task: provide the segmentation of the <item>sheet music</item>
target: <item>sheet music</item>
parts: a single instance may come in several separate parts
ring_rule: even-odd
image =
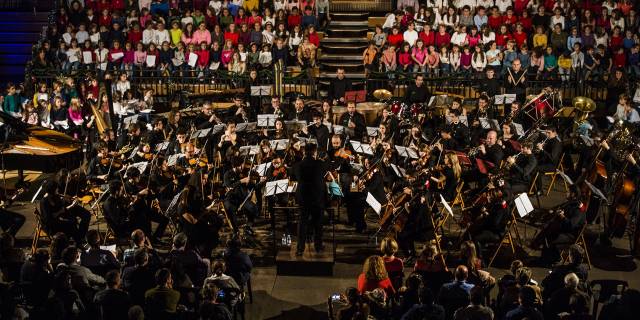
[[[523,125],[515,122],[512,122],[512,124],[515,130],[517,135],[519,136],[523,136],[525,132],[524,129]]]
[[[139,162],[129,165],[129,167],[134,167],[138,169],[141,174],[145,172],[147,167],[149,163],[148,161],[143,161],[145,162]],[[127,178],[127,176],[125,173],[124,177]],[[132,153],[135,154],[135,152]],[[127,170],[128,172],[128,169]]]
[[[514,200],[515,205],[519,215],[522,219],[524,217],[534,210],[534,208],[527,194],[525,193],[520,193]]]
[[[505,95],[495,95],[494,98],[494,105],[503,105],[505,101]]]
[[[123,123],[127,125],[134,123],[136,123],[138,119],[138,115],[136,114],[131,116],[126,117],[123,119]]]
[[[156,56],[154,55],[147,55],[146,60],[146,65],[149,67],[154,67],[156,64]]]
[[[287,179],[281,179],[283,180],[279,180],[266,182],[265,191],[265,196],[271,196],[284,193],[288,193],[287,192],[289,185],[289,180]]]
[[[258,165],[253,168],[255,172],[257,172],[258,173],[260,177],[264,177],[266,175],[267,171],[271,166],[271,162],[265,162],[265,163]]]
[[[168,166],[172,166],[176,164],[178,159],[185,156],[185,154],[181,153],[177,153],[179,154],[174,154],[168,157],[167,160],[167,164]]]
[[[367,133],[368,136],[373,137],[377,137],[378,135],[378,127],[366,127]]]
[[[275,122],[278,117],[276,116],[278,115],[270,114],[260,114],[258,115],[257,116],[257,126],[260,127],[271,127],[275,125]]]
[[[465,126],[469,126],[468,121],[468,117],[465,115],[460,115],[459,117],[458,115],[459,122],[465,125]]]
[[[170,143],[169,141],[163,141],[165,142],[158,143],[155,148],[156,151],[161,151],[167,149],[167,148]]]
[[[392,163],[390,165],[396,174],[399,178],[403,178],[406,174],[406,170],[403,168],[396,165]]]
[[[585,183],[597,197],[609,204],[609,202],[607,198],[602,192],[602,191],[587,181],[585,181]]]
[[[399,155],[403,157],[408,157],[414,159],[418,159],[418,155],[417,154],[413,149],[404,147],[403,146],[395,145],[396,150],[397,150]]]
[[[269,142],[270,144],[272,149],[277,150],[285,150],[287,147],[289,143],[289,139],[280,139],[276,140],[270,140]]]
[[[239,149],[239,154],[243,156],[246,155],[254,155],[258,154],[259,150],[259,146],[255,145],[250,145],[252,146],[241,146]]]
[[[205,129],[201,129],[196,131],[191,135],[190,139],[195,139],[199,138],[206,137],[212,129],[211,128],[207,128]]]
[[[92,54],[93,53],[88,51],[84,51],[82,52],[83,56],[83,61],[85,64],[89,64],[93,62]]]
[[[287,193],[293,193],[297,191],[297,182],[291,182],[289,186],[287,188]]]
[[[211,134],[214,135],[219,133],[225,130],[226,128],[226,124],[218,124],[213,127],[212,130]]]
[[[366,201],[373,210],[379,215],[382,207],[379,201],[369,192],[367,194]]]
[[[556,170],[557,174],[561,176],[569,185],[573,185],[574,183],[570,177],[568,176],[563,172],[559,170]]]
[[[112,60],[116,61],[124,57],[124,53],[120,52],[116,52],[118,53],[114,53],[111,55],[112,59]]]
[[[516,94],[505,94],[504,97],[504,104],[512,104],[516,99]]]
[[[238,123],[236,126],[236,132],[254,131],[256,128],[256,122],[250,122],[248,123]]]
[[[491,123],[490,123],[488,118],[478,118],[479,121],[481,125],[482,129],[487,129],[485,130],[491,129]]]
[[[451,207],[450,206],[447,202],[442,195],[443,194],[439,194],[440,198],[440,201],[445,209],[449,216],[453,216],[453,212]]]
[[[250,95],[253,96],[270,96],[271,94],[271,88],[273,88],[269,85],[264,85],[260,86],[251,86],[250,89]]]
[[[198,55],[192,52],[192,53],[189,54],[188,61],[188,65],[192,67],[195,67],[196,64],[198,59]]]
[[[345,130],[344,126],[339,125],[335,125],[335,123],[333,126],[334,134],[343,134]]]

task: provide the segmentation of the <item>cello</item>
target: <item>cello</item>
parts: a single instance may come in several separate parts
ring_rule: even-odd
[[[632,209],[633,201],[637,192],[637,187],[632,179],[627,172],[628,163],[625,158],[625,164],[614,184],[614,188],[613,188],[615,196],[611,206],[611,212],[609,224],[611,230],[611,234],[615,237],[622,237],[627,227]],[[634,239],[634,244],[637,244],[637,239]],[[636,231],[636,238],[639,235]]]

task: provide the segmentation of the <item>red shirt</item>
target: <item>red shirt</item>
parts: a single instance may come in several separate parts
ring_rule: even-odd
[[[204,67],[208,66],[210,57],[210,51],[208,50],[197,50],[195,52],[198,57],[197,64],[197,66]]]
[[[309,33],[308,38],[309,36],[309,42],[314,44],[316,47],[320,47],[319,46],[320,41],[319,36],[317,32],[312,32],[314,33]]]
[[[108,1],[107,1],[103,3],[102,1],[97,4],[98,12],[98,13],[102,13],[102,11],[106,9],[110,11],[111,11],[112,7],[110,2]]]
[[[377,288],[382,288],[387,294],[387,296],[393,295],[396,292],[389,278],[379,281],[373,281],[365,279],[364,274],[360,274],[357,281],[357,289],[361,295],[367,291],[371,291]]]
[[[107,59],[108,61],[113,62],[112,55],[116,53],[124,53],[123,49],[121,48],[111,48],[109,51],[109,53]],[[118,63],[122,62],[122,58],[118,60],[115,61]]]
[[[613,65],[616,67],[625,67],[626,65],[626,55],[623,51],[623,53],[615,53],[613,56]]]
[[[98,0],[85,0],[85,8],[90,8],[94,10],[94,12],[98,12],[96,11],[98,8]]]
[[[451,41],[451,36],[450,34],[446,32],[443,34],[442,34],[438,32],[438,33],[435,34],[435,46],[439,48],[443,46],[449,46],[449,45]]]
[[[517,23],[517,17],[514,15],[510,15],[512,16],[505,15],[503,18],[503,24],[505,24],[509,26],[515,25],[516,21]]]
[[[623,43],[623,36],[619,35],[618,36],[612,35],[610,39],[610,47],[612,51],[612,52],[616,52],[618,48],[622,47]]]
[[[511,34],[507,33],[508,34],[496,34],[495,39],[496,45],[499,46],[505,46],[509,39],[510,40],[512,38]]]
[[[237,46],[239,37],[239,33],[235,32],[228,32],[228,31],[224,33],[224,40],[231,40],[233,45],[236,46]]]
[[[514,12],[518,15],[520,15],[526,8],[526,7],[530,0],[514,0],[513,5]]]
[[[555,5],[556,1],[554,0],[544,0],[544,6],[546,11],[552,11]]]
[[[491,28],[493,30],[499,30],[500,25],[502,24],[503,18],[501,15],[496,16],[492,15],[491,14],[488,18],[488,24]]]
[[[131,43],[135,47],[142,39],[142,32],[140,31],[136,31],[132,30],[128,32],[127,41]]]
[[[251,16],[248,18],[248,22],[249,26],[254,26],[256,22],[262,24],[262,17],[260,16]]]
[[[383,259],[385,263],[385,267],[386,271],[390,274],[394,272],[403,272],[404,267],[403,262],[402,260],[396,257],[389,258],[387,257],[383,257]]]
[[[525,31],[531,31],[532,29],[532,19],[529,17],[519,17],[518,20],[522,25]]]
[[[404,41],[403,35],[399,33],[397,34],[389,34],[387,39],[387,43],[396,47],[397,48],[401,47],[400,46]]]
[[[528,34],[524,32],[519,33],[517,32],[516,32],[512,35],[518,47],[519,47],[524,43],[525,43],[528,37]]]
[[[423,40],[425,47],[436,44],[435,43],[435,32],[431,31],[427,34],[423,31],[419,33],[419,39]]]
[[[240,26],[244,23],[245,24],[247,24],[248,20],[248,17],[246,16],[241,17],[237,16],[234,20],[234,24],[235,22],[236,26]]]
[[[125,7],[125,3],[124,0],[111,0],[111,8],[114,10],[124,11]]]
[[[290,29],[293,29],[293,27],[301,24],[301,15],[295,15],[291,14],[293,15],[289,15],[287,19],[287,24]]]
[[[106,15],[108,16],[100,16],[99,21],[98,19],[98,24],[99,26],[103,26],[110,27],[111,25],[111,20],[112,20],[110,15]]]

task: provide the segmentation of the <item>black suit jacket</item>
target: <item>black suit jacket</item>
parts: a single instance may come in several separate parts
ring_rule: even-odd
[[[340,119],[338,124],[345,127],[345,133],[348,128],[349,119],[355,123],[354,134],[351,138],[359,141],[361,140],[366,130],[366,125],[364,116],[358,112],[354,112],[352,116],[345,112],[345,113],[341,115]]]
[[[298,182],[296,196],[299,205],[303,207],[309,207],[324,208],[327,193],[324,179],[329,166],[323,161],[307,157],[306,157],[301,161],[293,166],[293,177]]]

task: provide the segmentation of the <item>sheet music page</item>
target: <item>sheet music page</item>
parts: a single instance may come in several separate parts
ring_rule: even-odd
[[[447,213],[451,216],[453,216],[453,212],[451,207],[450,206],[441,194],[440,195],[440,200]]]
[[[517,210],[520,217],[524,217],[534,210],[533,206],[527,194],[525,193],[520,193],[514,201]]]
[[[265,163],[258,165],[254,167],[255,172],[256,172],[261,176],[259,177],[263,177],[265,176],[267,171],[270,167],[271,166],[271,162],[265,162]]]
[[[517,135],[520,136],[524,135],[525,132],[524,131],[523,125],[515,122],[512,122],[512,124],[514,127]]]
[[[366,199],[367,204],[369,204],[374,211],[379,215],[382,207],[378,200],[370,193],[368,191]]]

